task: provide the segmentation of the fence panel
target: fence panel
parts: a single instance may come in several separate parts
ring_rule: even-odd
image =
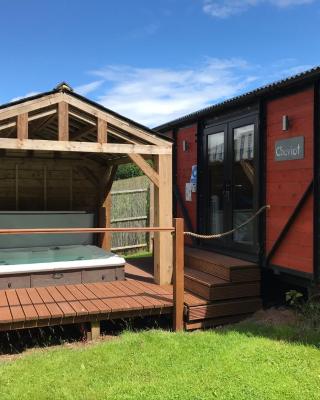
[[[112,194],[111,227],[116,228],[125,227],[145,227],[150,226],[150,185],[147,177],[138,177],[114,182],[111,194]],[[150,245],[151,237],[150,233],[136,233],[123,232],[112,234],[112,251],[130,252],[150,249]]]

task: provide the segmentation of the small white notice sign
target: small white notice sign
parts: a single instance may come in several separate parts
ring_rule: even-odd
[[[193,201],[192,200],[192,184],[188,182],[187,184],[186,182],[185,189],[185,200],[189,202]]]

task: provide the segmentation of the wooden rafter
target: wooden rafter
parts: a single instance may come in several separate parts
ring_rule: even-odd
[[[74,133],[76,134],[72,136],[72,141],[78,140],[84,137],[88,134],[93,133],[95,131],[95,127],[89,126],[90,127],[86,126],[78,132]]]
[[[49,117],[57,113],[57,109],[55,108],[50,110],[49,110],[39,113],[33,115],[29,115],[28,117],[28,121],[31,122],[35,120],[40,119],[45,117]]]
[[[80,121],[93,126],[96,126],[96,121],[95,123],[94,119],[89,118],[86,116],[81,115],[80,113],[74,110],[70,110],[69,113],[71,116]]]
[[[117,138],[129,143],[133,144],[137,144],[138,143],[134,141],[127,137],[126,136],[114,131],[109,129],[108,133],[109,133],[111,137],[112,135],[112,137]]]
[[[7,129],[16,127],[16,121],[11,121],[13,122],[9,122],[2,125],[0,125],[0,131],[5,130]]]
[[[159,176],[158,174],[152,167],[141,155],[137,154],[128,154],[131,159],[144,173],[158,188],[159,186]]]
[[[29,133],[33,133],[39,131],[40,131],[43,129],[53,121],[56,117],[57,112],[56,110],[52,110],[55,112],[49,114],[43,121],[41,121],[35,126],[30,130],[31,132]]]
[[[10,129],[6,132],[4,137],[9,138],[10,138],[11,134],[12,136],[13,134],[16,130],[16,125]]]
[[[28,113],[48,107],[63,101],[64,97],[63,98],[63,93],[57,93],[46,96],[39,99],[26,101],[21,103],[21,104],[9,106],[4,108],[0,110],[0,121],[3,120],[15,117],[20,114],[24,113]]]
[[[109,127],[108,129],[108,133],[109,133],[113,136],[120,139],[125,140],[123,141],[128,142],[134,144],[145,144],[145,142],[138,139],[139,138],[134,138],[133,140],[132,136],[130,137],[124,133],[117,131]]]

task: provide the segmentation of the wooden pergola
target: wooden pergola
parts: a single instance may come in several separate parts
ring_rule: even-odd
[[[0,153],[2,161],[11,157],[22,157],[30,162],[52,153],[52,159],[67,160],[74,163],[99,190],[100,227],[108,227],[110,223],[110,191],[118,164],[134,162],[155,185],[155,213],[154,217],[155,225],[162,227],[172,226],[172,144],[149,129],[95,103],[73,92],[69,86],[63,83],[52,91],[18,101],[0,107]],[[172,276],[172,236],[170,232],[155,232],[154,245],[154,271],[155,281],[160,284],[170,284]],[[101,246],[108,250],[111,246],[110,234],[106,233],[102,237]],[[16,209],[19,209],[19,201],[16,196]],[[148,163],[151,158],[154,168]],[[46,189],[44,189],[44,199],[46,195]]]

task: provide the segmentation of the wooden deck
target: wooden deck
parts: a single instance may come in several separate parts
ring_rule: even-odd
[[[9,330],[65,324],[96,321],[121,318],[172,313],[173,306],[172,301],[172,286],[161,286],[148,282],[131,280],[99,283],[71,285],[5,290],[0,291],[0,330]]]
[[[94,323],[103,320],[114,320],[122,318],[168,314],[173,314],[173,289],[172,285],[159,286],[153,282],[153,263],[151,258],[133,260],[127,265],[125,272],[126,280],[85,284],[38,287],[33,288],[0,290],[0,331],[86,322]],[[246,294],[242,297],[230,298],[229,292],[225,292],[225,298],[214,302],[209,298],[205,298],[186,289],[184,295],[184,316],[186,329],[195,329],[210,326],[214,326],[238,321],[261,307],[261,300],[259,296]],[[246,285],[246,282],[242,282],[238,285]],[[186,274],[185,281],[189,280]]]

